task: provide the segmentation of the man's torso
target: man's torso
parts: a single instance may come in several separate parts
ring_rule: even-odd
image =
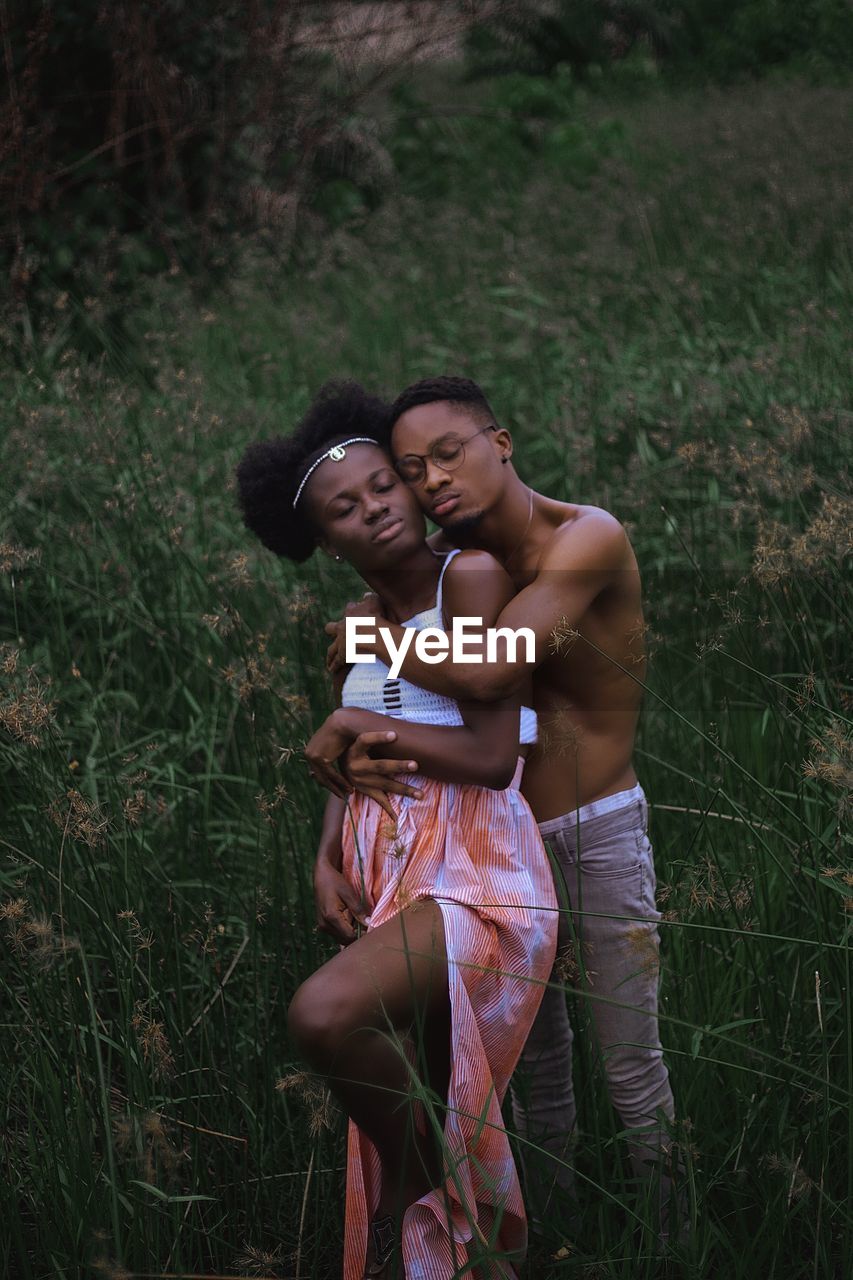
[[[538,821],[544,821],[634,785],[637,780],[631,763],[645,671],[645,649],[640,577],[634,553],[626,537],[623,561],[571,630],[558,626],[553,638],[553,652],[537,665],[533,677],[533,704],[539,718],[539,741],[531,751],[524,769],[522,790]],[[571,570],[541,569],[543,557],[555,535],[600,511],[594,508],[559,502],[538,495],[536,537],[527,541],[508,570],[520,591],[542,573],[553,575],[553,592],[565,592]],[[435,545],[450,545],[436,538]]]

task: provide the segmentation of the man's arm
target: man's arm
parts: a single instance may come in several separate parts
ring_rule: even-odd
[[[388,776],[415,770],[440,781],[502,789],[511,781],[517,762],[519,747],[519,698],[513,697],[505,700],[506,706],[489,710],[488,717],[476,715],[476,710],[467,717],[472,722],[454,726],[439,726],[400,720],[357,707],[340,708],[332,715],[330,729],[339,730],[347,747],[363,734],[384,732],[395,735],[382,741],[375,740],[373,747],[389,765],[387,769],[377,770]],[[309,754],[316,776],[319,772],[319,759]],[[416,795],[415,788],[400,786],[393,789]],[[336,745],[330,745],[327,755],[336,749]]]
[[[384,778],[413,767],[438,780],[503,789],[511,781],[518,759],[520,696],[514,694],[487,708],[464,697],[459,700],[463,726],[438,726],[408,722],[355,707],[338,708],[320,729],[306,751],[315,777],[333,788],[342,781],[333,763],[359,736],[369,734],[371,753],[381,753],[382,760],[360,761],[359,770],[372,763]],[[449,621],[463,611],[482,619],[485,627],[493,623],[514,592],[511,579],[487,552],[467,551],[454,559],[444,577],[444,617]],[[415,790],[394,779],[390,789],[411,795]],[[343,777],[355,782],[355,770],[345,756]]]
[[[574,525],[558,530],[543,556],[535,579],[504,605],[494,625],[514,632],[527,627],[534,635],[536,667],[553,652],[554,638],[577,627],[593,600],[613,581],[616,573],[624,566],[627,541],[625,531],[616,519],[604,511],[589,513]],[[505,638],[496,638],[494,661],[486,661],[486,642],[466,642],[466,652],[481,659],[466,665],[455,665],[448,660],[434,665],[422,662],[410,645],[402,662],[401,675],[420,686],[451,697],[487,701],[507,697],[520,689],[533,668],[525,660],[525,645],[522,638],[517,646],[514,660]],[[375,638],[361,647],[390,665],[392,655],[379,633],[379,626],[388,628],[392,645],[400,646],[404,629],[377,617]],[[474,580],[489,572],[470,560],[462,569]],[[478,616],[472,603],[467,605],[471,616]]]

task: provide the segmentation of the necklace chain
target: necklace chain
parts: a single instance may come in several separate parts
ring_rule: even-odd
[[[533,507],[533,500],[534,496],[532,488],[528,491],[530,496],[528,518],[523,532],[520,538],[508,556],[503,560],[505,569],[521,547],[532,523]]]

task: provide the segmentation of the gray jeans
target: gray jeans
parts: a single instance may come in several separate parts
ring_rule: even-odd
[[[659,1037],[658,1018],[659,941],[652,848],[647,833],[648,805],[640,785],[538,826],[550,851],[561,915],[557,958],[551,980],[524,1049],[511,1089],[513,1116],[518,1133],[550,1154],[522,1145],[529,1208],[534,1221],[544,1221],[555,1185],[573,1193],[572,1152],[576,1135],[576,1110],[572,1078],[572,1033],[567,1010],[565,987],[578,991],[578,1009],[588,1011],[595,1055],[603,1065],[611,1100],[628,1135],[634,1176],[654,1180],[659,1231],[666,1231],[670,1185],[667,1122],[673,1120],[673,1100]]]

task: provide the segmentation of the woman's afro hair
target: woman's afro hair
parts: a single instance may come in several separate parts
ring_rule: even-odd
[[[322,387],[292,435],[253,443],[247,447],[237,467],[237,496],[244,523],[269,550],[296,562],[304,562],[317,547],[318,536],[301,497],[294,511],[293,502],[300,482],[313,462],[336,442],[355,436],[365,436],[376,440],[380,447],[387,448],[389,432],[389,408],[386,402],[369,394],[359,383],[352,381],[334,381]]]

